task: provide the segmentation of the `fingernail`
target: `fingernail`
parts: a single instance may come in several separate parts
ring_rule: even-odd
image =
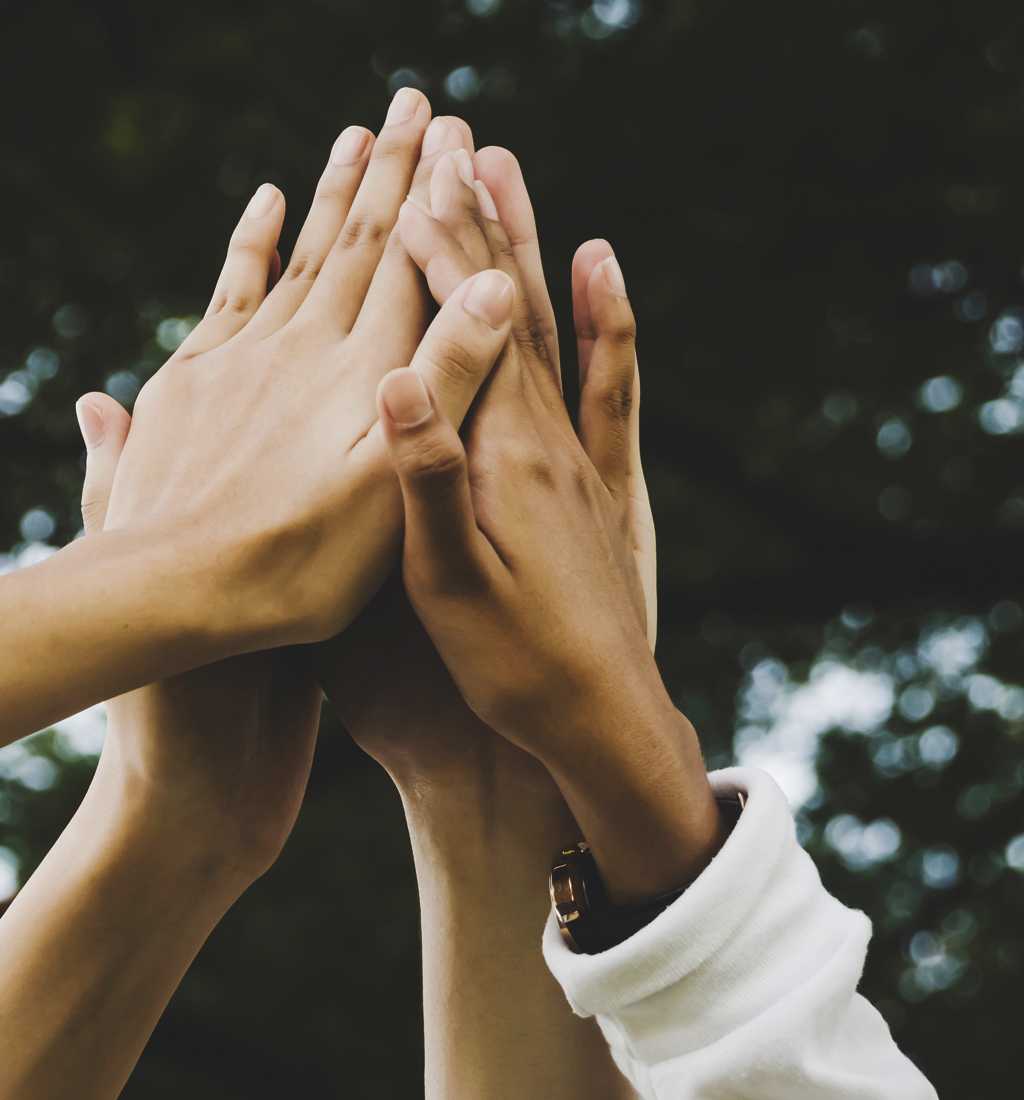
[[[460,148],[452,154],[454,158],[457,171],[460,178],[467,186],[472,187],[474,180],[474,170],[472,161],[468,152],[464,149]]]
[[[496,221],[500,219],[492,196],[485,183],[481,180],[475,180],[473,185],[476,193],[480,210],[485,218]]]
[[[437,154],[444,148],[450,125],[441,118],[437,118],[432,121],[428,127],[424,136],[421,151],[422,156],[431,156]]]
[[[402,123],[412,118],[420,101],[420,95],[412,88],[402,88],[395,95],[391,102],[386,118],[386,124],[391,125]]]
[[[393,372],[382,390],[382,399],[389,415],[396,424],[402,427],[413,427],[425,421],[432,414],[432,408],[426,387],[416,371],[408,368]]]
[[[502,272],[491,270],[475,275],[462,307],[471,314],[481,319],[494,329],[501,328],[511,315],[514,293],[512,280]]]
[[[362,155],[366,147],[369,137],[369,133],[361,127],[348,127],[340,135],[333,146],[330,157],[330,163],[336,165],[346,165],[356,162]]]
[[[613,255],[602,261],[605,279],[610,290],[619,297],[627,297],[626,288],[622,271],[618,261]]]
[[[83,397],[76,404],[75,409],[81,433],[87,449],[91,449],[97,446],[102,442],[105,430],[105,424],[103,416],[99,408]]]
[[[277,196],[276,188],[268,183],[264,183],[256,190],[249,203],[246,210],[246,215],[252,218],[259,218],[267,214],[273,206]]]

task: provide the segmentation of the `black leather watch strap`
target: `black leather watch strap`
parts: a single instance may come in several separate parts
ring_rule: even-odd
[[[594,858],[584,841],[571,848],[562,850],[552,872],[551,883],[552,901],[563,937],[570,947],[578,953],[595,954],[623,942],[649,923],[680,897],[692,883],[687,883],[672,891],[635,904],[611,906]],[[719,809],[730,831],[742,811],[744,798],[740,795],[735,799],[718,799]]]

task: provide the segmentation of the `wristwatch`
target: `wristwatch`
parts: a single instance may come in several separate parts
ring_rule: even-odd
[[[695,879],[672,891],[638,903],[616,906],[611,904],[593,856],[585,840],[563,850],[556,858],[550,877],[550,895],[559,930],[568,947],[576,953],[595,954],[621,943],[650,922],[683,894]],[[723,819],[731,831],[745,804],[744,794],[738,792],[735,798],[717,800]]]

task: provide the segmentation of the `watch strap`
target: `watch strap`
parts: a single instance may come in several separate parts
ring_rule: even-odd
[[[675,889],[638,903],[619,905],[611,904],[592,853],[584,840],[571,848],[563,849],[553,868],[551,879],[551,897],[559,927],[565,941],[577,953],[595,954],[625,941],[652,921],[679,898],[699,875]],[[717,799],[720,811],[730,832],[743,809],[744,801],[742,794],[733,799]]]

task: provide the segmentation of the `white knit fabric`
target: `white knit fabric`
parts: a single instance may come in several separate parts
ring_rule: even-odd
[[[544,931],[544,958],[579,1016],[596,1016],[617,1063],[644,1100],[935,1100],[937,1094],[918,1069],[898,1050],[882,1017],[857,991],[872,927],[865,914],[847,908],[825,890],[813,862],[797,842],[789,803],[771,777],[757,769],[733,768],[711,774],[717,796],[747,795],[747,804],[726,844],[696,882],[661,915],[625,942],[597,955],[574,955],[561,940],[552,915]]]

